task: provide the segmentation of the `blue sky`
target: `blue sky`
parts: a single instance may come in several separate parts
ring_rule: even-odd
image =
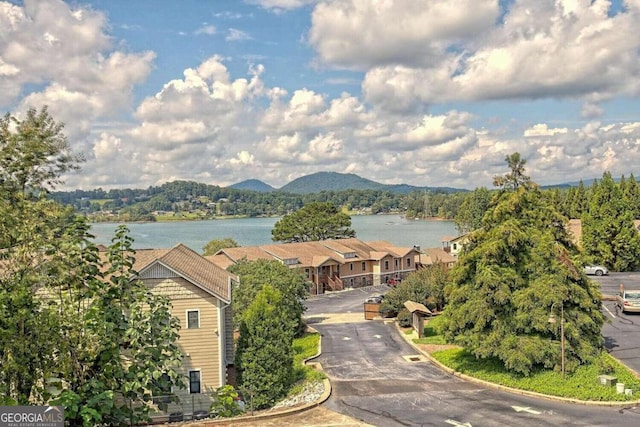
[[[640,163],[640,47],[640,0],[614,1],[592,0],[282,0],[212,1],[106,0],[65,2],[56,0],[0,1],[0,109],[19,115],[27,108],[47,105],[53,117],[62,122],[72,147],[88,159],[80,172],[68,176],[62,189],[144,187],[180,179],[224,186],[255,177],[277,188],[298,177],[320,171],[354,173],[377,182],[467,188],[491,185],[493,175],[505,173],[505,156],[518,150],[527,161],[527,173],[540,185],[601,177],[606,170],[615,176],[636,174]]]

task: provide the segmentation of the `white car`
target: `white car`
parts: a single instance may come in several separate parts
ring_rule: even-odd
[[[606,267],[599,265],[588,265],[583,268],[586,275],[594,275],[599,276],[608,275],[609,273],[608,269]]]
[[[640,290],[631,290],[627,291],[622,288],[616,298],[616,303],[623,313],[629,312],[633,312],[637,313],[640,312]]]

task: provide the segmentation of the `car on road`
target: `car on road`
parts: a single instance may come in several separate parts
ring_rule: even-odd
[[[628,290],[620,289],[620,290],[616,297],[616,303],[617,305],[623,313],[630,312],[640,312],[640,290]]]
[[[609,273],[608,269],[606,267],[599,265],[585,265],[584,270],[585,274],[590,275],[594,275],[599,276],[608,275]]]

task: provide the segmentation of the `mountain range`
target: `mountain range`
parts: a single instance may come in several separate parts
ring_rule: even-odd
[[[453,192],[467,191],[469,190],[446,187],[422,187],[405,184],[396,184],[392,185],[382,184],[359,176],[354,174],[346,174],[334,172],[319,172],[313,174],[300,177],[279,188],[273,187],[259,180],[255,179],[246,180],[229,186],[229,188],[255,191],[260,192],[281,191],[296,194],[300,194],[317,193],[323,191],[368,190],[379,190],[402,194],[418,191],[444,192],[448,193]]]

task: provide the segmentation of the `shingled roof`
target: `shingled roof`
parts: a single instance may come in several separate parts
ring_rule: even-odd
[[[221,267],[226,268],[242,259],[253,261],[260,259],[290,261],[287,265],[293,268],[308,267],[317,267],[331,263],[342,264],[359,260],[379,260],[387,256],[404,257],[417,249],[413,248],[398,247],[387,241],[379,241],[367,243],[355,238],[343,239],[263,245],[250,247],[241,247],[222,249],[213,256],[206,257]]]
[[[230,284],[231,280],[238,281],[238,277],[230,273],[194,251],[183,244],[179,244],[169,249],[150,249],[136,250],[134,269],[141,275],[157,262],[173,271],[192,283],[217,297],[227,303],[231,301],[231,288]]]

